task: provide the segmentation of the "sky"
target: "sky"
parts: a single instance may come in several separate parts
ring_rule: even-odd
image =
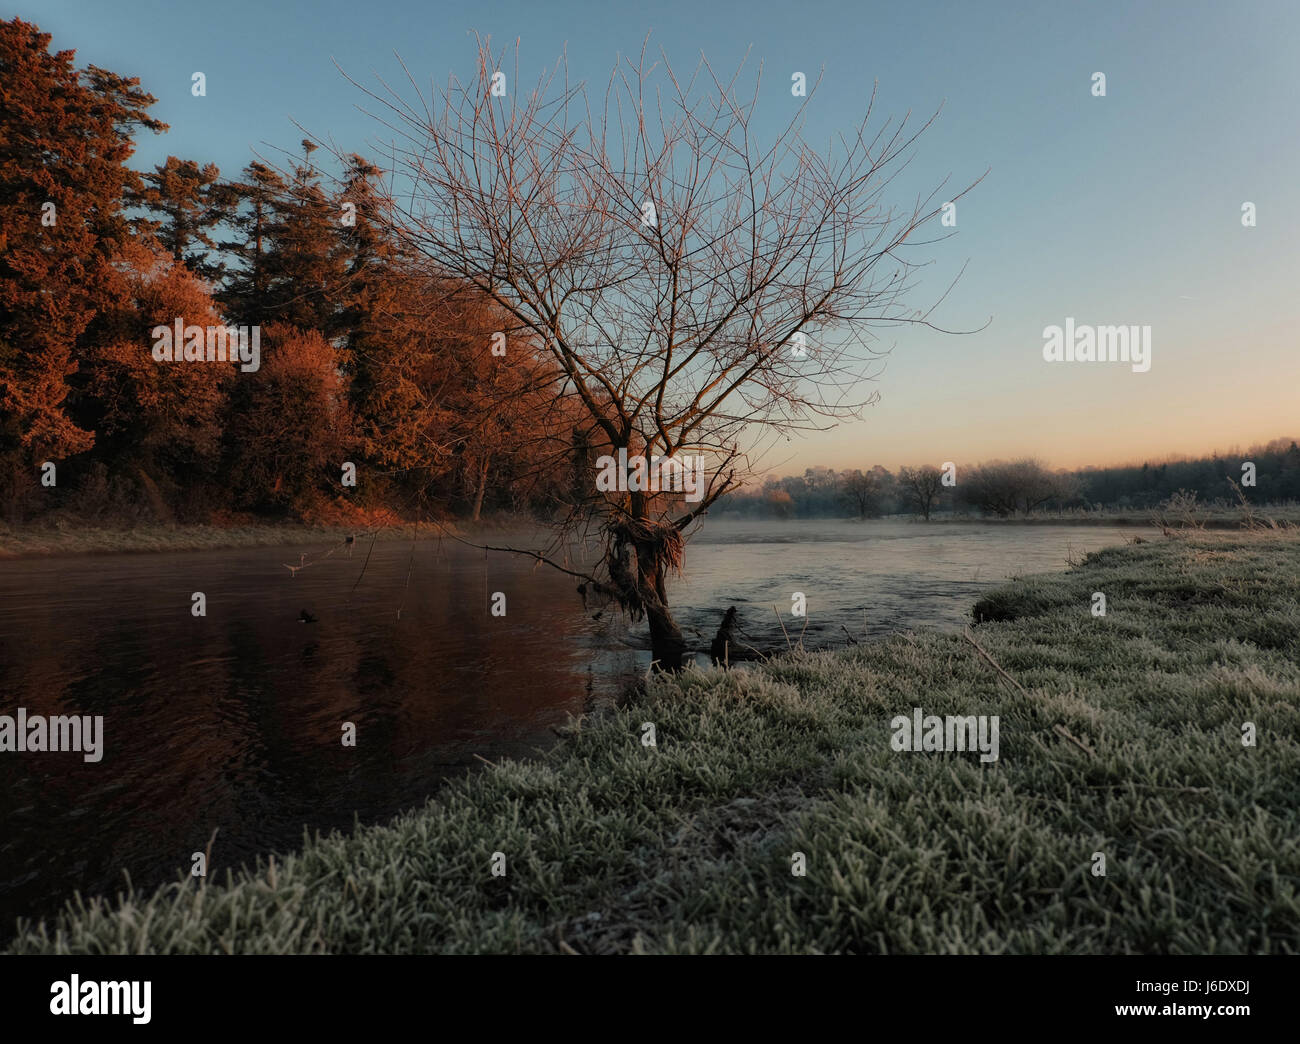
[[[364,98],[338,69],[369,85],[401,74],[395,52],[423,83],[473,76],[475,30],[499,46],[520,39],[522,75],[531,81],[566,52],[572,77],[602,86],[618,56],[638,53],[647,32],[676,67],[692,67],[702,51],[717,68],[733,69],[747,55],[765,67],[757,133],[789,119],[791,73],[823,74],[805,134],[815,146],[858,124],[875,81],[880,114],[925,116],[943,107],[892,196],[902,206],[944,181],[959,188],[984,177],[957,205],[955,235],[933,246],[913,299],[927,309],[963,274],[931,319],[954,335],[913,326],[881,332],[889,355],[872,388],[881,399],[858,419],[777,445],[761,464],[782,474],[817,465],[846,468],[1035,456],[1054,467],[1123,463],[1243,447],[1300,432],[1300,259],[1295,193],[1300,179],[1300,2],[950,3],[797,0],[477,3],[248,0],[32,0],[0,7],[54,34],[53,48],[77,50],[77,61],[140,77],[169,133],[141,139],[133,163],[143,169],[172,155],[217,164],[230,176],[256,157],[297,150],[305,129],[346,149],[374,154],[384,130],[359,108]],[[1079,325],[1151,327],[1151,366],[1143,373],[1122,362],[1049,362],[1043,358],[1044,330],[1071,318]],[[190,94],[195,70],[207,76],[206,97]],[[1255,204],[1256,226],[1241,224],[1245,202]],[[1105,97],[1094,95],[1095,72],[1105,73]]]

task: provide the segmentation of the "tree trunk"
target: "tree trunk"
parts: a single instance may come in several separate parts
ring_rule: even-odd
[[[644,608],[649,625],[653,659],[662,671],[675,672],[682,670],[685,645],[683,636],[670,611],[666,597],[665,566],[655,555],[653,544],[636,544],[638,578]]]
[[[659,607],[647,606],[647,617],[649,622],[652,648],[652,659],[657,662],[660,669],[667,672],[677,672],[682,669],[685,644],[682,634],[666,605]]]
[[[480,519],[480,514],[484,498],[489,468],[489,457],[485,455],[482,462],[471,521],[477,523]]]
[[[735,634],[737,615],[737,611],[733,605],[726,610],[723,620],[711,645],[711,658],[714,665],[728,666],[732,656],[732,648],[735,643]]]

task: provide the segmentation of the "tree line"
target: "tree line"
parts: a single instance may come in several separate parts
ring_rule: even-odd
[[[475,517],[485,509],[547,510],[569,499],[574,452],[585,434],[563,391],[562,373],[539,354],[531,336],[485,294],[408,249],[393,233],[392,206],[380,169],[360,155],[345,155],[324,169],[310,140],[282,167],[258,160],[228,178],[215,165],[172,156],[146,172],[129,167],[137,135],[168,130],[148,113],[155,100],[133,79],[93,66],[77,68],[74,51],[50,51],[51,36],[17,18],[0,24],[0,497],[12,522],[59,509],[85,517],[203,521],[239,516],[339,518],[396,511],[407,516],[427,504]],[[159,363],[150,353],[150,331],[180,319],[195,326],[258,326],[262,361],[254,373],[213,362]],[[353,489],[344,484],[343,467],[350,463],[365,477]]]
[[[945,483],[945,469],[938,466],[903,467],[894,473],[879,464],[868,470],[813,467],[796,476],[768,476],[761,485],[729,494],[714,507],[711,514],[753,518],[876,517],[899,514],[972,513],[998,517],[1024,516],[1041,511],[1152,510],[1181,493],[1196,494],[1200,504],[1236,505],[1240,497],[1254,504],[1300,502],[1300,448],[1294,439],[1283,438],[1243,451],[1192,458],[1116,466],[1053,470],[1035,459],[988,462],[969,467],[954,464]]]
[[[384,172],[360,154],[334,153],[321,162],[310,139],[282,167],[258,160],[228,178],[215,165],[172,156],[146,172],[129,167],[137,134],[164,132],[139,81],[93,66],[77,68],[73,51],[50,51],[51,36],[17,18],[0,24],[0,498],[11,521],[64,509],[83,516],[218,522],[238,515],[314,518],[435,511],[476,517],[488,509],[564,518],[590,515],[592,460],[615,447],[708,450],[728,467],[737,460],[740,425],[722,406],[736,385],[763,396],[771,425],[780,426],[797,403],[781,334],[752,344],[752,330],[735,331],[681,305],[668,313],[691,348],[674,367],[648,365],[669,356],[654,337],[638,351],[590,342],[591,333],[617,327],[658,330],[660,319],[622,288],[645,267],[641,240],[620,241],[619,171],[590,176],[589,192],[611,197],[602,210],[581,208],[581,222],[603,221],[627,271],[605,258],[593,276],[589,229],[556,203],[578,160],[559,155],[545,171],[554,206],[527,219],[559,221],[545,256],[529,256],[514,236],[526,198],[515,185],[480,185],[457,166],[455,126],[423,129],[446,155],[425,195],[436,207],[413,226],[396,214]],[[1030,459],[961,467],[948,485],[939,466],[840,471],[818,468],[729,493],[730,473],[708,493],[712,513],[771,517],[858,516],[964,510],[1000,515],[1069,508],[1150,509],[1184,489],[1208,501],[1227,498],[1248,457],[1258,473],[1242,494],[1260,502],[1300,499],[1300,449],[1281,439],[1245,454],[1058,472]],[[159,363],[149,352],[150,331],[178,319],[200,326],[257,326],[263,361],[253,373],[221,364]],[[551,300],[562,276],[574,285],[561,299],[594,298],[568,336]],[[652,221],[650,243],[678,286],[691,251],[667,252]],[[707,152],[714,137],[678,142],[691,156]],[[700,261],[703,302],[720,275]],[[704,211],[682,225],[683,244],[706,223]],[[364,478],[353,488],[342,479],[348,464]],[[706,391],[675,389],[688,376]],[[429,169],[413,150],[415,175]],[[538,141],[550,132],[536,113]],[[662,372],[646,391],[636,382]],[[759,292],[728,284],[727,294]]]

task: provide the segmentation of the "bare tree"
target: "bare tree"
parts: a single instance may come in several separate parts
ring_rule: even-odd
[[[901,467],[898,476],[898,484],[904,502],[928,520],[942,493],[942,472],[932,464],[920,467]]]
[[[762,69],[748,92],[739,85],[744,67],[721,79],[703,58],[685,79],[646,54],[619,62],[602,92],[570,84],[563,59],[526,96],[518,91],[518,43],[511,68],[480,39],[476,77],[409,102],[387,85],[366,92],[390,131],[405,242],[446,273],[481,289],[549,352],[564,375],[562,394],[578,402],[583,417],[574,466],[590,475],[585,495],[557,520],[554,540],[544,549],[521,551],[584,579],[582,591],[611,597],[635,619],[648,618],[654,659],[667,670],[680,666],[685,644],[667,603],[666,576],[684,561],[684,532],[719,496],[739,483],[771,441],[857,415],[875,397],[859,395],[872,374],[876,328],[906,323],[930,325],[930,314],[904,307],[917,267],[903,252],[919,226],[937,214],[939,189],[897,213],[882,198],[925,125],[909,131],[907,118],[869,133],[872,111],[825,154],[806,145],[800,130],[815,87],[775,138],[762,146],[750,135]],[[632,458],[702,461],[705,477],[696,500],[650,488],[629,463],[615,489],[597,489],[592,461],[621,452]],[[595,557],[579,560],[591,537],[599,536]]]
[[[841,483],[844,495],[857,511],[859,518],[864,519],[877,512],[891,477],[886,469],[878,465],[865,473],[856,469],[843,475]]]
[[[1019,513],[1025,515],[1053,500],[1068,495],[1068,488],[1061,478],[1051,472],[1039,461],[1027,458],[1009,462],[997,461],[983,464],[972,470],[963,484],[963,496],[966,501],[984,511],[1007,517]]]

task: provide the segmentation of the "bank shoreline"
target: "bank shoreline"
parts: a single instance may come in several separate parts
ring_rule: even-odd
[[[655,677],[625,704],[582,717],[544,757],[498,763],[445,786],[423,806],[382,825],[309,839],[301,849],[231,875],[217,863],[207,884],[189,878],[153,891],[74,901],[57,919],[20,925],[10,952],[385,952],[1300,953],[1300,540],[1295,533],[1198,534],[1103,549],[1066,572],[1018,579],[981,597],[970,633],[917,633],[725,671],[690,669],[677,678]],[[1000,756],[900,750],[891,745],[891,721],[918,708],[928,715],[994,715],[1000,720]],[[1106,594],[1106,616],[1093,615],[1096,592]]]
[[[331,525],[287,522],[240,525],[197,525],[153,524],[106,526],[64,524],[56,527],[42,524],[16,525],[0,523],[0,561],[84,555],[133,554],[229,550],[309,544],[326,547],[350,536],[358,540],[405,541],[436,538],[440,534],[466,538],[534,528],[540,524],[529,519],[504,517],[471,522],[463,521],[379,524]],[[914,518],[915,524],[934,527],[957,525],[1091,527],[1105,526],[1160,531],[1148,517],[1118,516],[1034,516],[1026,518],[982,518],[970,516],[938,516],[927,522]],[[1204,528],[1211,531],[1241,531],[1243,522],[1235,516],[1205,519]],[[706,521],[736,524],[766,522],[787,524],[805,520],[753,519],[724,515]],[[875,520],[845,518],[839,521],[868,523]],[[904,521],[904,516],[891,516],[883,521]],[[1300,513],[1290,524],[1300,524]]]
[[[458,522],[336,525],[301,523],[269,523],[249,525],[171,525],[151,524],[115,527],[79,526],[16,526],[0,523],[0,561],[85,555],[136,554],[232,550],[303,545],[322,547],[340,543],[349,537],[364,545],[375,539],[382,542],[408,542],[414,539],[436,539],[439,535],[466,538],[523,529],[528,523],[517,520],[486,520],[478,523]]]

